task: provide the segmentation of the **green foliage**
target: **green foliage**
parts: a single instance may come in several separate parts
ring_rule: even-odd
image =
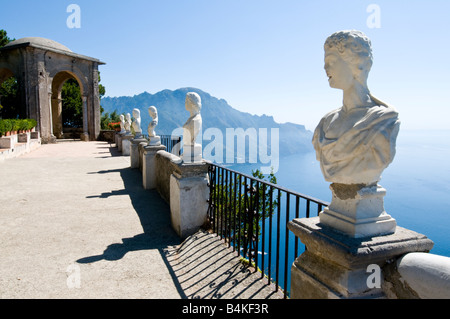
[[[271,190],[269,186],[264,187],[262,182],[257,189],[255,181],[250,187],[246,187],[245,181],[241,180],[241,183],[228,183],[228,185],[217,183],[212,191],[217,212],[221,212],[216,217],[216,229],[225,236],[240,238],[241,247],[248,247],[250,243],[255,243],[261,234],[260,223],[274,214],[279,204],[277,198],[273,195],[274,189]],[[252,176],[261,181],[276,184],[277,180],[273,171],[266,176],[258,170],[252,171]],[[222,176],[219,176],[219,181],[222,181]],[[272,196],[272,203],[269,202]]]
[[[66,127],[79,128],[83,127],[83,113],[82,100],[80,88],[78,82],[74,79],[69,79],[64,83],[61,94],[62,98],[62,112],[63,126]]]
[[[0,32],[0,48],[6,45],[10,42],[15,40],[16,39],[12,39],[7,36],[7,32],[5,30],[1,29]]]
[[[36,120],[32,119],[0,119],[0,134],[1,136],[6,135],[7,132],[16,131],[23,131],[30,130],[35,127],[37,126],[37,124]]]
[[[3,119],[5,120],[0,120],[0,135],[4,135],[12,130],[12,125],[10,120],[8,119]]]
[[[3,82],[0,86],[0,93],[1,97],[0,104],[0,118],[15,118],[20,117],[20,103],[18,95],[18,83],[15,77],[10,77]]]
[[[101,123],[101,129],[104,130],[110,130],[111,128],[110,123],[115,123],[120,122],[120,116],[117,112],[117,109],[110,114],[108,112],[103,114],[100,121]]]

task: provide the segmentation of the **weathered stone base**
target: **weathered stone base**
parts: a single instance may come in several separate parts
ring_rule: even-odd
[[[187,163],[201,163],[202,161],[202,145],[198,144],[194,144],[196,145],[184,145],[183,148],[183,153],[181,157],[184,162]]]
[[[342,232],[351,237],[358,238],[390,234],[394,233],[397,225],[395,220],[384,211],[384,197],[387,191],[379,185],[365,186],[367,185],[355,185],[333,184],[330,187],[332,194],[332,200],[329,206],[320,213],[320,220],[322,224],[329,226]]]
[[[142,143],[148,144],[147,143],[149,142],[144,138],[133,138],[135,139],[131,139],[130,152],[130,162],[131,168],[139,168],[140,157],[139,154],[139,144]]]
[[[130,156],[131,152],[131,139],[133,139],[133,136],[131,135],[123,135],[121,143],[122,143],[122,147],[121,152],[122,150],[122,155],[126,156]]]
[[[85,142],[89,142],[90,140],[89,134],[87,133],[82,133],[80,136],[80,140]]]
[[[172,174],[170,178],[170,199],[171,219],[173,228],[181,238],[185,238],[197,232],[206,221],[208,206],[207,201],[209,197],[208,177],[207,172],[208,166],[205,162],[197,164],[183,164],[179,165],[179,169]]]
[[[359,298],[383,298],[385,295],[382,289],[383,271],[384,266],[407,253],[414,252],[429,252],[433,246],[433,242],[423,235],[400,227],[396,227],[396,232],[390,235],[360,238],[353,238],[321,224],[319,217],[306,219],[296,219],[288,223],[288,227],[306,246],[306,251],[296,259],[292,266],[291,273],[291,298],[296,299]],[[381,283],[379,287],[373,287],[368,283],[369,277],[373,273],[367,270],[370,265],[377,265],[381,271],[380,278]]]
[[[158,146],[145,146],[143,149],[143,165],[142,169],[143,185],[144,189],[156,189],[157,186],[156,181],[157,174],[156,165],[156,155],[158,151],[165,151],[166,148],[163,144]]]

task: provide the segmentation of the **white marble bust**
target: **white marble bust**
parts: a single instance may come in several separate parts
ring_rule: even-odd
[[[150,106],[148,109],[149,114],[152,119],[150,122],[148,126],[149,144],[151,146],[157,146],[161,145],[161,137],[156,135],[155,129],[158,124],[158,115],[157,108],[154,106]]]
[[[136,108],[132,110],[133,114],[133,117],[134,119],[132,123],[132,126],[134,130],[135,134],[135,138],[137,138],[141,137],[142,133],[141,126],[141,121],[140,110]]]
[[[200,97],[197,93],[193,92],[189,92],[186,96],[185,105],[186,110],[190,112],[190,116],[186,122],[183,126],[183,160],[186,162],[192,161],[195,162],[201,161],[202,155],[202,145],[195,142],[202,128],[202,121],[201,110],[202,106]]]
[[[132,122],[130,113],[127,113],[126,115],[126,119],[124,125],[124,129],[125,127],[126,134],[131,134],[131,126]]]
[[[358,31],[341,31],[330,36],[325,43],[325,68],[330,87],[343,90],[343,106],[329,113],[323,117],[315,131],[313,141],[317,157],[320,162],[322,171],[326,180],[333,183],[370,185],[378,182],[384,169],[391,163],[395,155],[396,140],[400,124],[397,111],[392,107],[372,96],[367,85],[367,77],[372,65],[372,54],[370,41],[365,35]]]
[[[396,221],[384,211],[383,198],[387,191],[378,185],[382,173],[394,159],[396,148],[396,141],[400,125],[397,111],[391,106],[374,97],[370,92],[367,85],[367,78],[373,62],[371,44],[370,40],[361,32],[352,30],[336,32],[325,41],[325,68],[330,87],[343,90],[343,106],[328,113],[321,120],[314,133],[313,143],[325,180],[332,183],[330,187],[333,194],[331,203],[320,215],[320,221],[354,237],[364,237],[395,232]]]
[[[126,133],[125,126],[125,118],[123,114],[122,114],[119,116],[120,120],[120,134],[124,134]]]
[[[150,106],[148,109],[149,114],[152,119],[149,124],[148,127],[148,133],[149,137],[155,137],[156,135],[155,129],[158,124],[158,114],[157,110],[155,106]]]

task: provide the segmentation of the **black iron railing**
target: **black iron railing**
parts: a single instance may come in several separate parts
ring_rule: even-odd
[[[287,228],[287,224],[291,219],[304,217],[309,218],[314,212],[318,215],[328,203],[284,188],[251,176],[211,163],[208,170],[210,191],[208,215],[212,230],[234,251],[239,253],[245,261],[257,271],[261,271],[261,279],[267,280],[268,285],[274,285],[275,291],[282,290],[285,298],[289,296],[290,276],[290,266],[304,248],[299,246],[299,241]]]
[[[177,144],[181,143],[181,137],[179,136],[165,135],[161,135],[161,144],[165,146],[166,146],[166,150],[167,152],[172,153],[175,149],[177,150],[175,155],[179,156],[180,154],[180,146],[176,147]]]
[[[181,143],[182,137],[180,136],[164,135],[160,135],[162,145],[166,146],[166,151],[170,153],[174,152],[176,153],[175,155],[179,156],[180,154],[180,148],[181,144],[177,146],[177,144]],[[149,135],[142,135],[145,139],[149,139]]]

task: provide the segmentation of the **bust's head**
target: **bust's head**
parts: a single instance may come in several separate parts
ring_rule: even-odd
[[[134,108],[132,114],[133,112],[133,117],[136,119],[140,118],[140,110],[136,108]]]
[[[126,117],[127,122],[131,121],[131,116],[129,112],[128,114],[127,112]]]
[[[157,116],[157,110],[155,106],[150,106],[148,109],[149,114],[154,120]]]
[[[123,114],[122,113],[119,117],[121,122],[124,122],[125,118]]]
[[[186,96],[186,110],[187,110],[194,113],[195,114],[200,113],[202,105],[200,96],[197,93],[193,92],[189,92]]]
[[[350,31],[340,31],[335,33],[328,37],[324,45],[325,53],[325,69],[329,78],[330,86],[337,88],[344,89],[350,80],[357,81],[363,86],[367,86],[367,78],[373,63],[373,59],[370,39],[360,31],[352,30]]]

